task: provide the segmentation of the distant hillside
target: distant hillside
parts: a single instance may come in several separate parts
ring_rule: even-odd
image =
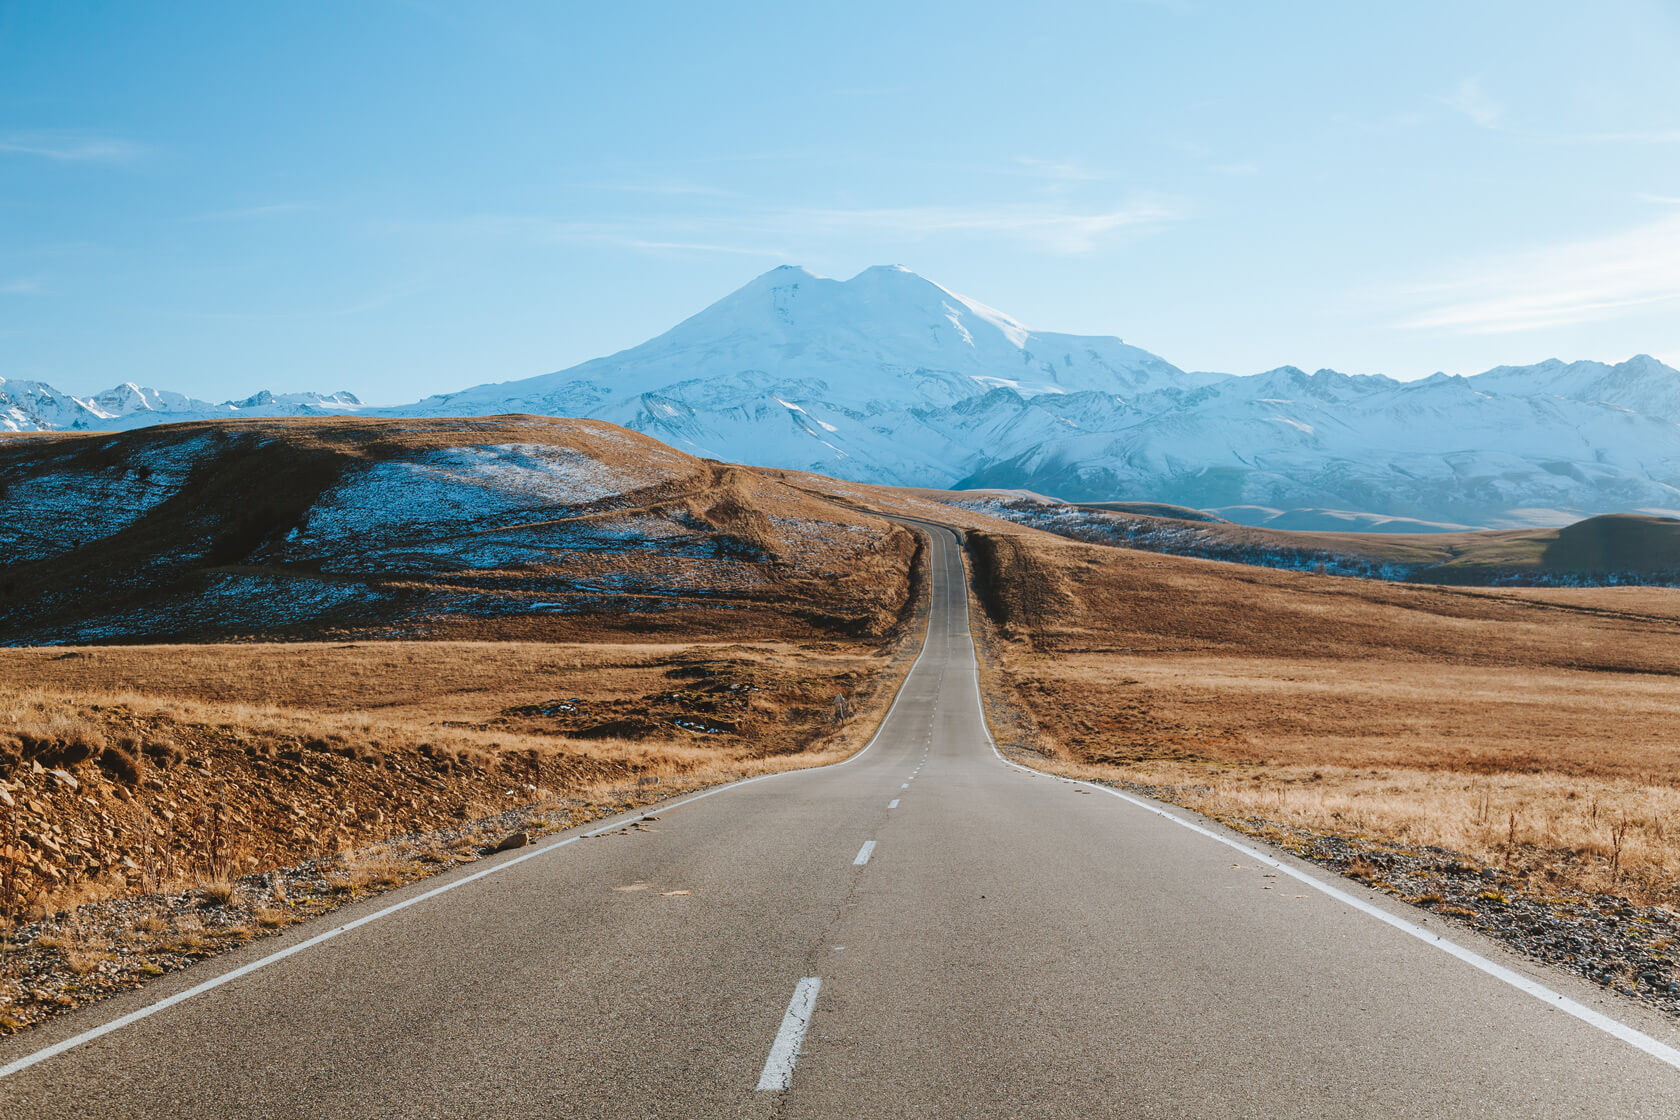
[[[151,428],[119,435],[37,435],[0,441],[0,644],[22,644],[326,635],[559,638],[604,632],[884,636],[908,607],[917,538],[892,523],[827,502],[747,470],[698,459],[601,421],[496,416],[484,419],[211,421]]]
[[[944,494],[946,503],[1085,542],[1269,567],[1399,581],[1469,585],[1585,586],[1626,584],[1680,586],[1680,520],[1647,515],[1617,514],[1596,516],[1562,528],[1419,534],[1293,531],[1177,517],[1152,516],[1113,506],[1075,505],[1028,499],[972,498],[957,491]]]

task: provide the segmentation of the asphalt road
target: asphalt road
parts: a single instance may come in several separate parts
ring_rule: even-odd
[[[0,1117],[59,1117],[829,1117],[1680,1117],[1680,1069],[1380,917],[1407,911],[1375,897],[1287,861],[1280,870],[1144,806],[1002,764],[983,731],[958,549],[938,532],[928,644],[873,746],[845,764],[746,783],[661,810],[645,827],[507,855],[358,905],[327,921],[373,920],[0,1077]],[[1,1068],[323,932],[317,922],[0,1043]],[[1672,1044],[1677,1032],[1655,1017],[1457,933],[1458,944]]]

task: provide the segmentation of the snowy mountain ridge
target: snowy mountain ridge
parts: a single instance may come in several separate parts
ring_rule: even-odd
[[[277,394],[265,390],[240,401],[213,403],[127,382],[87,398],[74,397],[40,381],[0,379],[0,431],[77,430],[118,430],[177,421],[241,416],[265,417],[339,414],[361,410],[364,406],[352,393],[342,391],[328,395],[310,392]]]
[[[1617,364],[1551,361],[1464,377],[1439,374],[1417,381],[1284,367],[1249,376],[1189,372],[1118,338],[1041,332],[897,266],[878,266],[841,281],[788,265],[772,270],[644,344],[552,374],[473,387],[394,408],[365,409],[349,394],[264,395],[216,405],[126,384],[84,402],[35,382],[0,382],[0,428],[123,427],[204,416],[344,413],[413,416],[484,415],[519,412],[605,419],[704,457],[901,485],[1029,489],[1071,500],[1155,500],[1215,510],[1251,523],[1292,511],[1297,524],[1321,510],[1327,523],[1346,524],[1346,511],[1456,525],[1559,524],[1599,512],[1680,510],[1680,372],[1645,354]]]

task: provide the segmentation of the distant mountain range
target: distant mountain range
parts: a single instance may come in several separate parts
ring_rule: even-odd
[[[554,374],[475,387],[395,408],[367,409],[347,393],[267,395],[215,405],[128,384],[84,401],[37,382],[0,381],[0,429],[123,428],[186,418],[342,414],[430,416],[523,412],[607,419],[697,455],[750,464],[808,470],[853,480],[945,488],[1027,489],[1071,500],[1147,500],[1182,504],[1246,523],[1345,528],[1360,521],[1416,528],[1561,524],[1604,511],[1680,511],[1680,372],[1644,354],[1616,365],[1558,361],[1414,381],[1285,367],[1249,377],[1187,371],[1114,337],[1042,333],[898,267],[873,267],[844,282],[785,266],[775,269],[646,343]]]
[[[241,417],[273,417],[344,414],[365,409],[353,394],[343,391],[327,395],[311,392],[275,394],[266,390],[240,401],[211,403],[176,393],[125,383],[88,398],[77,398],[40,381],[0,379],[0,431],[73,430],[120,430],[186,420]]]

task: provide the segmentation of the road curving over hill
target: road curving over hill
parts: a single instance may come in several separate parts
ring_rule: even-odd
[[[1455,932],[1456,947],[1401,927],[1420,918],[1382,899],[1160,809],[1002,763],[990,744],[981,714],[960,554],[950,533],[934,529],[932,608],[926,646],[872,746],[844,764],[737,784],[519,851],[339,911],[335,928],[304,927],[0,1042],[0,1117],[921,1117],[1671,1116],[1680,1112],[1673,1026]]]

